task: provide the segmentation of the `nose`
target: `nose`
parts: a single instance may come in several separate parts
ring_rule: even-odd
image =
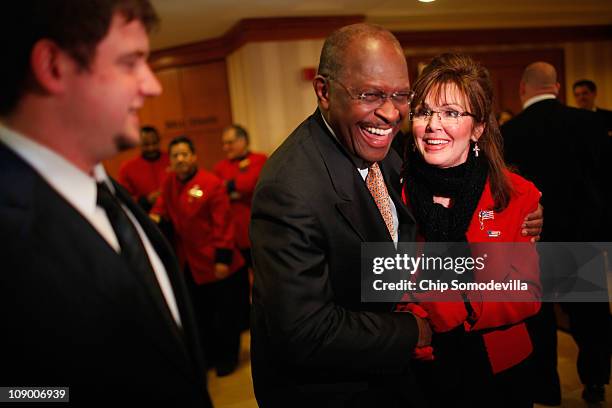
[[[426,131],[430,132],[434,129],[437,129],[442,127],[441,114],[440,112],[433,111],[431,116],[428,118],[427,122]],[[434,121],[434,117],[435,118],[439,119],[436,121]]]
[[[386,123],[399,123],[403,117],[405,117],[408,108],[403,108],[403,113],[392,101],[388,96],[384,101],[382,105],[375,110],[376,114],[380,117],[385,120]]]
[[[162,87],[159,81],[153,72],[148,64],[145,65],[143,76],[141,83],[141,89],[142,93],[146,96],[159,96],[162,92]]]

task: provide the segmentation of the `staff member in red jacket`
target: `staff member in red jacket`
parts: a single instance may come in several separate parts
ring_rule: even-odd
[[[213,168],[213,172],[222,179],[230,199],[232,221],[234,221],[236,242],[249,268],[252,268],[251,253],[251,245],[249,237],[249,226],[251,214],[251,202],[256,183],[267,158],[264,154],[249,152],[249,136],[247,131],[241,126],[235,124],[226,128],[222,134],[223,149],[226,154],[227,158],[217,163]],[[242,283],[241,310],[241,327],[246,330],[249,326],[250,304],[249,300],[250,294],[249,277],[245,271],[244,276],[240,277]]]
[[[250,243],[248,229],[250,220],[252,196],[260,173],[267,158],[264,154],[249,152],[249,136],[246,130],[238,125],[231,125],[224,130],[222,136],[223,149],[226,154],[227,158],[217,163],[213,168],[213,172],[222,179],[230,198],[232,217],[235,223],[237,244],[250,266]]]
[[[539,311],[540,283],[536,249],[522,233],[521,228],[526,215],[537,208],[540,194],[533,184],[506,169],[500,150],[500,133],[492,108],[492,85],[487,71],[468,57],[456,54],[445,54],[435,58],[425,69],[414,85],[415,95],[411,116],[413,139],[404,171],[404,195],[417,220],[418,233],[426,242],[525,242],[520,248],[520,256],[507,256],[488,261],[485,270],[474,270],[470,277],[473,282],[508,282],[518,279],[526,284],[527,290],[521,295],[524,302],[486,302],[486,296],[494,294],[475,291],[455,292],[455,301],[433,301],[412,293],[430,322],[435,334],[432,341],[434,360],[420,363],[421,372],[416,375],[422,381],[434,407],[532,407],[527,363],[532,347],[524,320]],[[471,255],[475,257],[473,245]]]
[[[192,141],[184,135],[171,140],[169,147],[170,162],[174,173],[167,178],[162,186],[162,191],[151,213],[152,218],[157,221],[162,217],[170,218],[176,233],[176,248],[179,259],[187,275],[187,280],[191,287],[202,335],[207,361],[215,366],[219,376],[227,375],[234,371],[238,363],[240,329],[238,323],[240,287],[238,277],[244,267],[244,261],[234,242],[234,228],[229,216],[230,208],[228,198],[221,180],[212,173],[197,168],[197,159]]]
[[[156,128],[149,126],[143,126],[140,132],[141,146],[141,155],[123,163],[119,170],[118,180],[147,213],[151,209],[160,193],[160,188],[163,181],[167,176],[169,171],[169,159],[168,154],[160,150],[160,136]]]

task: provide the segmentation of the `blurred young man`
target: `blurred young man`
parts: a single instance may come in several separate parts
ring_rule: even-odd
[[[0,383],[7,386],[68,386],[73,405],[116,404],[118,400],[136,405],[151,405],[210,406],[195,326],[186,288],[170,248],[157,230],[124,189],[107,176],[100,162],[139,142],[138,112],[147,97],[160,94],[161,88],[146,61],[149,49],[148,32],[158,20],[154,10],[147,0],[56,0],[24,0],[11,5],[11,17],[20,24],[0,27],[0,40],[9,64],[2,64],[0,75],[0,230],[0,254],[3,264],[0,276],[0,318],[6,328],[0,338]]]

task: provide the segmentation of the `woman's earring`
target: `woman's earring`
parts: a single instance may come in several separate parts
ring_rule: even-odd
[[[479,152],[480,150],[478,146],[478,142],[475,142],[474,146],[472,150],[474,151],[475,155],[475,157],[479,157]]]

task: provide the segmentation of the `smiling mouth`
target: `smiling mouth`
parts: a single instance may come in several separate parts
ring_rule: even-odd
[[[423,141],[426,143],[424,144],[431,146],[436,146],[445,145],[449,143],[449,141],[448,140],[438,139],[427,139]]]
[[[374,127],[362,127],[365,131],[374,135],[379,136],[386,136],[392,133],[393,129],[394,128],[382,129]]]

